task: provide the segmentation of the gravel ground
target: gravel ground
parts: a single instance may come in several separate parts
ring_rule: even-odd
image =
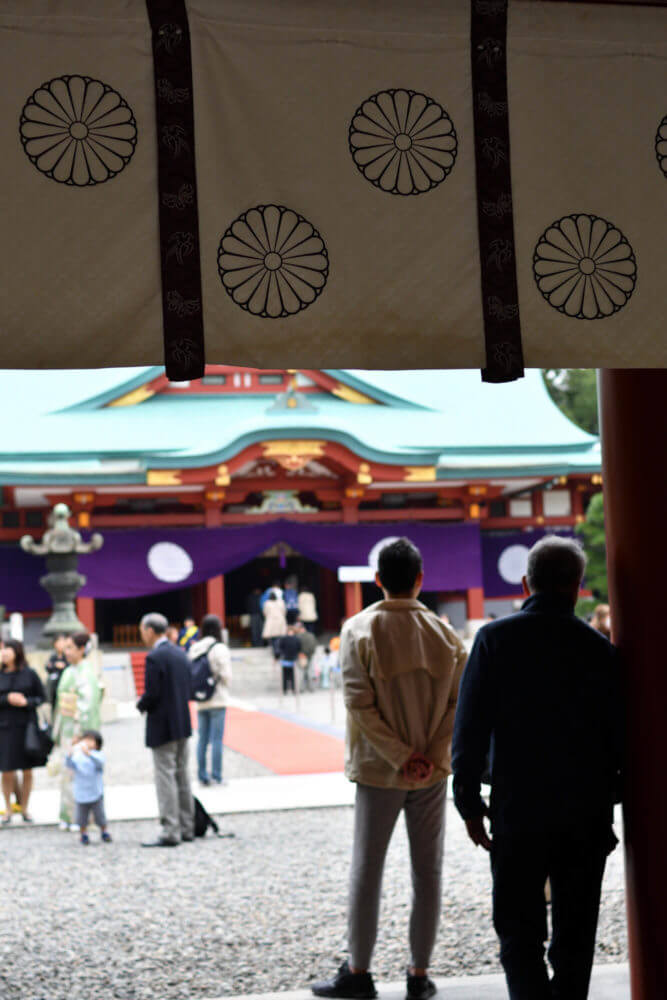
[[[235,839],[205,840],[170,851],[142,851],[138,842],[156,831],[153,823],[123,823],[113,827],[114,843],[81,848],[75,836],[48,829],[11,828],[0,833],[4,885],[0,945],[0,996],[5,1000],[172,1000],[299,988],[333,971],[345,955],[345,904],[352,831],[351,808],[234,816],[222,820],[223,830],[235,832]],[[449,803],[442,924],[431,970],[438,976],[499,972],[496,941],[491,925],[487,858],[466,841],[464,826]],[[378,978],[401,978],[405,964],[410,892],[405,831],[400,822],[387,858],[380,932],[373,969]],[[622,856],[618,848],[607,864],[596,961],[615,962],[627,959]]]

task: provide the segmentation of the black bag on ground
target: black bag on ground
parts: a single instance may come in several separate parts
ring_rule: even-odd
[[[191,695],[192,699],[198,702],[205,702],[211,699],[214,693],[216,685],[216,681],[212,673],[208,656],[212,647],[208,651],[190,662],[190,671]]]
[[[195,822],[194,831],[196,837],[202,837],[206,835],[209,826],[217,836],[219,832],[218,824],[213,819],[198,799],[194,796],[195,816]]]
[[[24,743],[24,751],[27,759],[35,766],[44,766],[54,745],[49,726],[39,724],[36,713],[33,713],[30,718],[26,727]]]

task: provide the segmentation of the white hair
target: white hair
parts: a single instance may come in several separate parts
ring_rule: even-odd
[[[586,556],[580,545],[572,539],[549,535],[537,542],[529,552],[526,576],[529,588],[533,592],[561,592],[568,591],[581,583],[586,565]]]
[[[140,626],[144,628],[150,628],[158,635],[165,634],[169,624],[167,618],[159,612],[152,612],[144,615],[141,620]]]

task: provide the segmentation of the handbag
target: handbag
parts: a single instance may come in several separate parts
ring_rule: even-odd
[[[46,764],[46,771],[49,777],[57,777],[63,772],[64,768],[63,760],[64,755],[60,748],[55,748],[53,752],[50,755]]]
[[[36,766],[44,766],[54,745],[49,725],[40,725],[34,713],[29,720],[26,729],[24,743],[24,751],[27,758]]]

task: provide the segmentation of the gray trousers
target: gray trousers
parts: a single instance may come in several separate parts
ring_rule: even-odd
[[[82,803],[76,803],[76,822],[82,830],[87,827],[90,814],[92,813],[95,824],[101,829],[105,829],[107,825],[104,803],[104,798],[102,797],[94,802]]]
[[[409,931],[412,966],[427,969],[435,941],[441,906],[441,877],[444,846],[446,792],[447,782],[443,781],[426,789],[409,791],[356,785],[354,841],[350,889],[348,923],[348,943],[351,967],[369,969],[377,933],[382,877],[386,853],[399,813],[404,810],[410,849],[413,894]]]
[[[192,838],[194,834],[194,804],[188,769],[189,739],[183,739],[167,743],[153,749],[154,774],[160,819],[163,829],[162,834],[166,839],[179,842],[181,837]]]

